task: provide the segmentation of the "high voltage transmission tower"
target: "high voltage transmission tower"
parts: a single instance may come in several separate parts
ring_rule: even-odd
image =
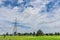
[[[13,35],[16,35],[17,33],[17,19],[16,17],[14,24],[13,33],[14,31]]]
[[[13,35],[16,35],[17,33],[17,27],[26,28],[31,28],[27,26],[22,23],[23,24],[19,23],[18,25],[17,19],[18,18],[16,18],[13,23],[14,24],[13,31]]]

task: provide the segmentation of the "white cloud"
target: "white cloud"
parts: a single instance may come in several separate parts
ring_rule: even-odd
[[[23,2],[23,0],[18,0],[18,4],[19,3]]]
[[[6,7],[2,7],[0,8],[0,20],[2,20],[2,21],[0,21],[1,23],[0,23],[1,25],[0,26],[1,28],[3,28],[2,31],[0,31],[1,33],[4,33],[4,31],[6,31],[6,32],[12,32],[13,28],[12,26],[13,26],[13,24],[8,24],[8,23],[6,23],[5,21],[11,21],[14,22],[15,18],[17,17],[18,22],[23,23],[29,27],[32,27],[31,28],[26,30],[26,29],[23,28],[20,28],[19,26],[17,30],[18,30],[18,32],[32,32],[32,31],[37,31],[38,29],[42,29],[44,32],[58,32],[60,30],[59,27],[60,25],[59,24],[60,24],[60,8],[56,10],[56,9],[53,12],[49,12],[49,13],[45,12],[44,13],[39,12],[43,9],[45,9],[45,4],[48,3],[49,1],[43,0],[42,2],[41,0],[36,0],[36,1],[30,3],[34,6],[34,8],[29,7],[24,10],[24,12],[19,12],[20,9],[19,9],[19,7],[15,7],[13,9],[10,9]],[[40,4],[40,3],[43,3],[43,5]],[[12,28],[11,31],[10,31],[10,28]],[[4,26],[6,26],[4,27]],[[4,28],[6,28],[4,29]],[[44,3],[43,3],[44,2]],[[4,29],[4,30],[3,29]],[[6,30],[5,30],[6,29]]]

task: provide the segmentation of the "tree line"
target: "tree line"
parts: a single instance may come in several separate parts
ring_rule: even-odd
[[[36,32],[26,33],[18,33],[14,32],[14,34],[9,34],[8,32],[5,34],[2,35],[7,36],[14,36],[12,35],[16,36],[18,35],[19,36],[53,36],[57,35],[55,36],[60,35],[60,33],[59,32],[51,33],[45,33],[41,30],[39,30],[35,33]]]

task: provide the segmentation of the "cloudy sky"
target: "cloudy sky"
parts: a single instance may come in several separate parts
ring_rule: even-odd
[[[29,32],[35,32],[39,29],[40,29],[45,33],[58,32],[60,32],[60,0],[0,0],[0,34],[7,33],[5,32],[13,33],[14,24],[16,17],[17,19],[17,32],[22,32],[20,33]]]

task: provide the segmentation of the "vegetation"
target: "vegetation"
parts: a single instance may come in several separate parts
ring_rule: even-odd
[[[35,33],[36,32],[31,33],[33,32],[27,33],[18,33],[14,32],[14,34],[9,34],[8,32],[5,34],[2,35],[7,36],[14,36],[12,35],[17,36],[59,36],[60,34],[59,32],[51,33],[45,33],[41,30],[39,30]]]
[[[45,33],[41,30],[39,30],[35,33],[36,32],[31,33],[33,32],[27,33],[18,33],[14,32],[14,34],[9,34],[8,31],[5,35],[4,33],[3,36],[0,36],[0,40],[60,40],[60,35],[59,37],[60,33],[59,32],[51,33]]]
[[[45,34],[41,31],[43,30],[38,30],[36,34],[36,36],[43,36]]]
[[[6,36],[4,39],[3,36],[0,36],[0,40],[60,40],[60,36]]]

